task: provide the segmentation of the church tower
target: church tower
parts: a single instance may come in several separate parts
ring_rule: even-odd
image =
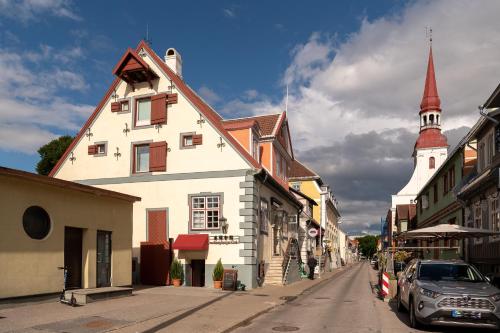
[[[410,181],[396,195],[392,195],[392,202],[391,209],[393,232],[395,229],[395,218],[396,206],[403,205],[416,204],[415,199],[418,193],[447,158],[447,150],[448,146],[447,139],[441,132],[442,115],[441,104],[437,88],[433,59],[432,44],[429,53],[428,63],[423,96],[420,105],[419,117],[420,119],[419,128],[420,126],[419,135],[414,146],[413,156],[414,160],[414,171]]]

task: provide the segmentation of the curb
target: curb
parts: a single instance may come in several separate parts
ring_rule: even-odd
[[[272,310],[273,309],[293,301],[304,294],[321,285],[326,283],[326,282],[342,273],[342,274],[348,271],[356,265],[352,265],[345,269],[339,269],[334,272],[327,278],[325,278],[318,282],[306,288],[299,293],[294,296],[283,296],[279,298],[284,301],[268,307],[246,318],[235,324],[230,327],[219,332],[223,333],[227,333],[231,332],[240,327],[248,326],[252,320]]]

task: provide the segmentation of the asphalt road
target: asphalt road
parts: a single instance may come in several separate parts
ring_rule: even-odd
[[[481,331],[474,329],[466,329],[458,330],[454,328],[447,329],[427,327],[424,331],[414,330],[408,326],[408,313],[398,313],[394,303],[386,303],[378,299],[372,287],[377,283],[376,273],[367,261],[357,265],[310,290],[298,298],[263,315],[259,316],[243,327],[238,328],[233,332],[354,332],[358,333],[365,332],[386,332],[390,333],[417,332],[472,332],[477,333]]]

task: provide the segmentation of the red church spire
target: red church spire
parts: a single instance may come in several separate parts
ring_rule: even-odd
[[[426,79],[425,83],[424,92],[420,106],[420,113],[427,111],[441,111],[440,104],[440,99],[438,94],[433,61],[432,46],[431,44],[430,48]]]

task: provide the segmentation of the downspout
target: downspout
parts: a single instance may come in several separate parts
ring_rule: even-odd
[[[492,117],[488,115],[488,113],[484,111],[484,107],[485,106],[481,105],[478,107],[480,115],[486,118],[491,121],[497,125],[499,124],[499,121]]]
[[[256,254],[257,270],[258,270],[259,270],[260,262],[258,261],[257,260],[259,256],[260,238],[260,228],[258,227],[256,231]],[[266,172],[263,180],[259,185],[257,188],[257,196],[259,204],[260,206],[260,191],[261,187],[265,184],[268,178],[268,173]],[[263,278],[259,277],[260,272],[258,271],[257,271],[257,274],[256,279],[259,286],[261,286],[263,281]],[[263,169],[256,169],[253,174],[254,176],[262,172]],[[260,210],[258,210],[258,214],[260,214]]]

